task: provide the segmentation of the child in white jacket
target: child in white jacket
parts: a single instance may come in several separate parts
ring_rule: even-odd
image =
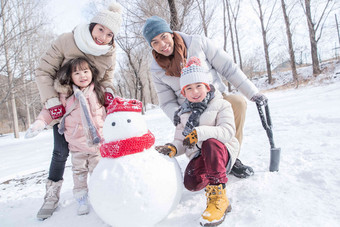
[[[196,57],[191,57],[186,66],[182,70],[180,80],[181,92],[187,98],[175,113],[174,122],[176,129],[174,139],[172,143],[168,143],[163,146],[157,146],[156,148],[160,153],[173,157],[184,153],[189,157],[190,161],[186,168],[184,175],[184,184],[187,189],[191,191],[198,191],[205,188],[207,199],[207,206],[202,215],[200,223],[204,226],[209,225],[217,225],[223,222],[226,213],[232,210],[227,197],[225,186],[228,180],[226,173],[230,172],[239,152],[239,145],[238,141],[235,137],[235,124],[233,112],[231,105],[228,101],[224,100],[222,94],[211,85],[212,78],[208,71],[200,66],[200,60]]]

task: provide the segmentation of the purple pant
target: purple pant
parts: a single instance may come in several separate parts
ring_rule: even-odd
[[[198,191],[204,188],[209,184],[216,185],[223,183],[227,183],[228,179],[226,175],[226,168],[229,158],[229,154],[227,149],[225,145],[219,141],[215,139],[209,139],[203,142],[201,150],[201,155],[191,160],[188,165],[185,171],[184,178],[184,184],[186,188],[191,191]]]

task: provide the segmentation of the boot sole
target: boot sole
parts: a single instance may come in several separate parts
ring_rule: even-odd
[[[222,218],[219,220],[215,222],[211,222],[205,223],[200,222],[200,225],[203,226],[216,226],[220,224],[224,221],[226,214],[230,212],[232,209],[231,205],[229,205],[226,210]]]

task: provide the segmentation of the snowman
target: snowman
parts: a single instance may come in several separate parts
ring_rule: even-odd
[[[155,139],[152,133],[148,129],[145,121],[141,113],[142,109],[142,103],[137,100],[127,100],[117,96],[107,110],[107,116],[104,123],[103,130],[104,142],[100,149],[102,158],[94,170],[89,183],[89,197],[93,208],[100,218],[109,225],[118,227],[133,226],[152,226],[164,219],[178,204],[180,200],[183,187],[181,171],[176,159],[172,159],[157,152],[154,148]]]

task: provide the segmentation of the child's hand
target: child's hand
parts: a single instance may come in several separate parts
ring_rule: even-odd
[[[175,146],[170,143],[169,143],[162,146],[156,146],[155,148],[158,152],[163,154],[166,155],[167,155],[171,158],[175,156],[177,152],[177,150]]]
[[[192,148],[196,145],[198,141],[197,134],[196,130],[194,130],[189,134],[187,135],[183,141],[183,146],[187,147],[191,149]]]
[[[26,132],[25,137],[26,139],[29,138],[35,137],[37,135],[46,127],[46,123],[44,121],[40,120],[36,120],[29,128]]]

